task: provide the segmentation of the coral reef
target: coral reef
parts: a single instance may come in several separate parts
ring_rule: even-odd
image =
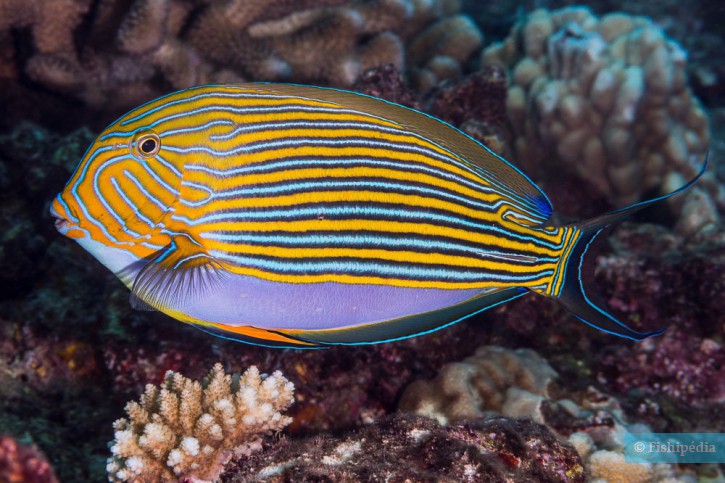
[[[43,455],[35,448],[22,445],[10,436],[2,435],[0,438],[0,481],[8,483],[57,483],[58,481],[52,468]]]
[[[27,9],[18,0],[0,0],[0,39],[5,39],[0,54],[0,77],[17,79],[23,73],[36,83],[81,100],[92,106],[127,108],[167,91],[199,84],[248,80],[289,80],[350,87],[366,69],[390,63],[401,69],[408,65],[413,78],[430,88],[440,80],[460,75],[464,63],[481,46],[482,36],[477,26],[467,17],[458,13],[460,6],[457,1],[363,0],[351,2],[336,0],[293,2],[282,0],[231,0],[227,1],[145,0],[104,2],[91,10],[89,0],[33,1]],[[33,30],[32,42],[15,51],[17,32],[26,28]]]
[[[381,98],[413,109],[422,110],[422,101],[419,94],[411,89],[408,84],[404,81],[401,71],[392,64],[388,64],[369,69],[364,72],[353,86],[351,90],[368,95]]]
[[[545,160],[552,158],[574,171],[618,207],[639,201],[647,191],[657,188],[669,192],[694,176],[705,157],[710,142],[708,116],[687,85],[686,54],[680,46],[664,34],[663,30],[647,18],[614,13],[597,18],[586,7],[571,7],[555,11],[537,10],[516,25],[506,40],[488,47],[482,55],[482,62],[506,66],[510,81],[507,104],[509,120],[514,131],[515,159],[530,173],[555,168]],[[721,208],[725,208],[725,191],[707,174],[702,183]]]
[[[571,445],[558,439],[544,427],[529,420],[510,420],[501,418],[442,427],[427,418],[397,414],[389,416],[342,437],[323,434],[300,440],[281,440],[274,447],[252,455],[235,465],[229,465],[223,476],[224,481],[234,482],[251,481],[333,481],[346,482],[369,481],[554,481],[585,482],[585,474],[577,453]]]
[[[256,367],[252,366],[238,378],[225,374],[221,364],[216,364],[202,384],[169,370],[160,388],[149,384],[139,402],[131,402],[125,407],[129,417],[114,422],[115,440],[111,449],[113,456],[107,464],[111,481],[132,481],[138,479],[153,481],[174,481],[180,478],[215,479],[232,456],[246,454],[261,447],[259,435],[284,428],[292,419],[279,413],[294,402],[294,387],[279,371],[263,379]]]
[[[545,360],[531,350],[521,349],[514,351],[495,346],[483,346],[478,349],[474,355],[459,363],[446,364],[433,381],[416,381],[407,388],[400,399],[399,408],[404,411],[413,412],[437,419],[441,424],[480,417],[494,413],[500,413],[510,417],[528,416],[532,414],[531,407],[548,396],[548,385],[556,378],[556,373]],[[534,418],[542,422],[542,416]]]
[[[499,419],[500,414],[513,418],[528,418],[546,426],[556,435],[575,447],[591,478],[601,478],[605,481],[655,481],[682,475],[685,471],[675,472],[670,465],[644,465],[632,474],[624,460],[624,435],[628,432],[649,432],[650,428],[642,424],[630,424],[618,400],[591,387],[577,391],[570,390],[563,399],[563,389],[553,384],[559,375],[541,356],[530,350],[522,349],[514,350],[493,346],[485,346],[478,349],[474,355],[461,362],[444,365],[436,378],[430,381],[416,381],[405,390],[399,404],[401,410],[434,417],[442,424],[460,424],[464,421]],[[624,478],[631,473],[631,478]]]

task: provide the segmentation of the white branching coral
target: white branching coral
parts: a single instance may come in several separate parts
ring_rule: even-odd
[[[260,447],[260,434],[280,430],[290,423],[292,418],[280,414],[293,403],[294,386],[278,370],[264,379],[254,365],[240,376],[226,374],[218,362],[201,384],[172,371],[168,371],[161,386],[148,385],[139,402],[130,401],[126,407],[128,418],[119,419],[114,423],[115,437],[107,467],[111,481],[135,481],[139,482],[174,481],[184,478],[199,481],[216,479],[225,464],[234,456],[242,455]]]

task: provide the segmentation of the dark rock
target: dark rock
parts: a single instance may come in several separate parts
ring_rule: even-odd
[[[338,436],[323,434],[299,440],[283,439],[266,450],[241,459],[230,465],[222,476],[223,482],[269,481],[334,482],[385,481],[397,482],[410,481],[551,481],[574,482],[585,481],[584,469],[576,450],[567,443],[562,442],[545,427],[528,420],[515,420],[500,418],[484,421],[466,422],[448,427],[441,427],[431,419],[395,414],[346,435]]]

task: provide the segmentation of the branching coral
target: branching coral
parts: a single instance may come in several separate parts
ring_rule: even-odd
[[[259,447],[259,434],[280,430],[291,422],[291,418],[281,414],[293,401],[294,386],[278,371],[263,379],[256,367],[252,366],[238,378],[225,374],[221,364],[216,364],[202,384],[169,370],[160,388],[149,384],[139,402],[131,402],[125,407],[129,417],[115,421],[115,441],[111,449],[113,455],[107,466],[111,481],[174,481],[183,477],[210,480],[218,476],[224,464],[234,456],[247,453]]]
[[[509,71],[508,116],[516,137],[515,146],[517,162],[532,170],[544,160],[555,157],[598,188],[615,205],[622,206],[639,200],[646,191],[658,188],[669,190],[693,176],[702,163],[709,144],[708,117],[686,83],[686,52],[648,18],[615,13],[597,19],[587,8],[573,7],[555,11],[538,10],[515,26],[507,39],[486,49],[482,58],[483,62],[504,65]],[[711,181],[708,186],[717,198],[717,188]]]
[[[182,88],[202,83],[251,80],[311,82],[349,88],[367,68],[391,63],[401,70],[405,66],[406,48],[411,50],[411,74],[417,78],[421,72],[433,72],[435,66],[449,66],[426,77],[435,81],[460,73],[462,64],[481,44],[481,34],[469,18],[457,14],[460,7],[455,0],[360,0],[352,2],[342,0],[302,1],[278,0],[144,0],[101,2],[91,11],[89,0],[33,0],[24,9],[18,0],[0,0],[0,76],[15,77],[23,70],[30,79],[53,90],[73,95],[92,105],[113,104],[128,107],[171,88]],[[33,45],[23,46],[22,52],[31,52],[30,57],[16,56],[12,49],[14,32],[30,28],[33,33]]]

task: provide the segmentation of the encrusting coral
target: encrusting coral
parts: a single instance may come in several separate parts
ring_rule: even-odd
[[[391,63],[401,70],[406,64],[406,49],[410,50],[407,63],[414,78],[428,78],[426,85],[461,73],[463,63],[481,46],[482,35],[470,18],[458,14],[461,5],[455,0],[361,0],[352,2],[340,0],[304,1],[274,0],[145,0],[101,2],[92,10],[89,0],[33,1],[24,9],[17,0],[0,0],[0,77],[17,78],[22,71],[32,80],[55,91],[72,95],[91,105],[127,107],[173,89],[208,83],[259,80],[270,81],[289,80],[350,87],[367,68]],[[33,34],[32,44],[14,51],[14,31],[30,28]]]
[[[532,407],[548,396],[548,386],[558,376],[547,362],[532,350],[525,349],[511,350],[496,346],[485,346],[478,348],[474,355],[461,362],[448,364],[443,367],[436,378],[431,381],[416,380],[404,391],[398,407],[404,411],[413,412],[436,419],[442,424],[499,413],[510,417],[533,416]],[[541,416],[536,418],[541,422]]]
[[[169,370],[160,387],[148,385],[139,402],[129,402],[126,407],[128,417],[114,422],[115,437],[107,467],[111,481],[175,481],[181,478],[193,478],[197,480],[214,480],[220,473],[224,464],[234,456],[247,454],[261,447],[259,434],[280,430],[291,422],[291,418],[280,413],[293,403],[294,386],[278,371],[264,379],[253,365],[238,378],[224,373],[223,366],[217,362],[202,384]]]
[[[598,18],[585,7],[571,7],[555,11],[537,10],[516,25],[506,40],[488,47],[482,55],[482,62],[505,66],[508,70],[509,84],[507,106],[508,116],[515,135],[515,157],[517,162],[531,172],[553,157],[593,184],[618,207],[639,201],[645,192],[657,188],[668,191],[676,188],[695,175],[707,154],[709,142],[709,124],[707,115],[687,84],[685,51],[648,18],[615,13]],[[725,191],[705,174],[702,184],[721,205],[725,208]]]

